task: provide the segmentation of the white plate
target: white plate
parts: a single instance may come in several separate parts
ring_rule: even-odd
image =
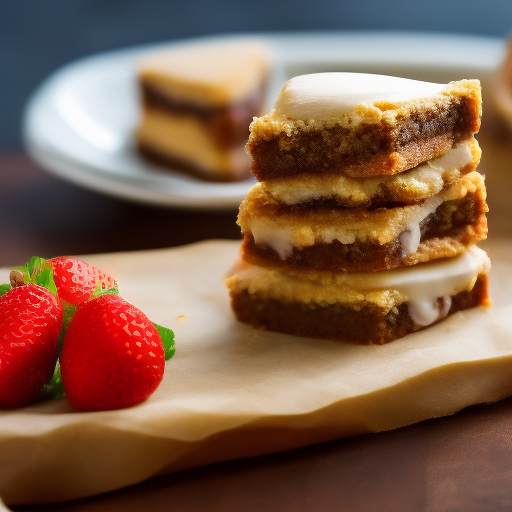
[[[50,76],[33,95],[27,106],[24,123],[24,137],[28,151],[39,164],[55,175],[96,191],[132,200],[164,206],[207,209],[236,208],[254,182],[250,180],[238,183],[222,184],[204,182],[173,171],[165,170],[140,158],[134,148],[132,133],[139,117],[138,97],[133,65],[142,53],[164,46],[177,46],[191,41],[181,41],[154,45],[148,45],[100,54],[71,63]],[[496,68],[504,53],[504,41],[495,38],[429,34],[362,32],[329,32],[325,33],[256,34],[202,38],[204,42],[221,39],[239,40],[243,37],[258,37],[267,41],[272,53],[273,62],[267,110],[272,105],[283,83],[290,77],[306,73],[328,71],[348,71],[380,73],[430,81],[444,82],[464,78],[478,78],[485,81]]]

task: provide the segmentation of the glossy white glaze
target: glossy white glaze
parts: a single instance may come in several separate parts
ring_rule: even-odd
[[[376,102],[402,102],[432,96],[440,93],[446,86],[442,84],[438,84],[382,75],[355,73],[337,73],[320,73],[297,76],[286,82],[274,107],[277,113],[293,119],[316,120],[354,112],[358,105],[370,106]]]
[[[239,287],[248,289],[250,293],[259,293],[267,297],[285,301],[314,302],[327,304],[340,303],[348,304],[364,301],[371,301],[389,308],[404,302],[408,303],[409,313],[414,322],[422,326],[429,325],[447,315],[451,305],[451,296],[466,290],[471,290],[479,274],[488,274],[490,267],[490,261],[486,253],[476,246],[470,246],[466,252],[458,256],[388,271],[364,273],[333,273],[325,271],[299,270],[282,270],[277,267],[262,267],[249,264],[245,262],[236,270],[234,275]]]

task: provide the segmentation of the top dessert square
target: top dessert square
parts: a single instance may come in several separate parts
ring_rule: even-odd
[[[341,175],[364,178],[374,176],[395,175],[412,168],[423,162],[445,154],[460,143],[468,140],[479,130],[481,113],[481,92],[478,80],[463,80],[444,85],[386,76],[350,73],[321,73],[295,77],[285,84],[273,110],[268,114],[253,121],[247,147],[253,159],[252,172],[260,182],[299,175]]]

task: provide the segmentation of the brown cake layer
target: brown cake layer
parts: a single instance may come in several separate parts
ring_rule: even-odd
[[[360,344],[384,344],[421,329],[410,317],[407,303],[403,303],[397,307],[387,311],[374,304],[368,303],[357,309],[341,303],[323,305],[314,303],[286,302],[251,294],[246,290],[231,290],[232,307],[238,320],[258,328],[306,337],[325,338]],[[471,291],[463,291],[451,297],[451,305],[447,315],[488,303],[488,282],[487,275],[481,274]],[[440,308],[443,299],[438,298]]]
[[[364,177],[397,174],[428,160],[446,153],[460,142],[468,139],[480,129],[481,99],[479,85],[470,81],[462,82],[464,91],[433,98],[425,106],[411,103],[410,107],[402,106],[390,114],[383,105],[383,116],[379,123],[361,123],[354,127],[333,124],[322,127],[310,127],[307,120],[297,123],[291,120],[274,118],[272,113],[254,121],[251,127],[251,135],[247,146],[253,158],[252,172],[259,181],[269,180],[303,174],[341,174],[353,177]]]
[[[220,147],[227,148],[241,144],[247,140],[249,133],[249,126],[255,114],[261,112],[265,94],[265,84],[261,85],[252,95],[241,102],[219,106],[206,106],[175,99],[148,84],[140,82],[143,107],[164,110],[176,115],[192,116],[204,123],[213,138]]]
[[[442,157],[421,164],[398,175],[366,178],[354,178],[336,175],[318,176],[307,174],[294,177],[261,182],[261,187],[272,201],[292,205],[307,202],[312,205],[322,203],[333,208],[341,206],[351,208],[363,207],[370,209],[386,207],[390,204],[401,205],[414,204],[430,197],[453,185],[463,176],[476,170],[481,158],[481,151],[477,140],[473,137]],[[472,160],[467,162],[468,155],[463,155],[464,148],[471,152]]]
[[[488,210],[485,199],[485,195],[480,189],[459,199],[444,202],[431,214],[420,223],[421,238],[418,250],[414,254],[404,255],[403,243],[400,235],[388,243],[382,245],[375,241],[356,241],[350,244],[344,244],[336,240],[329,243],[318,242],[313,245],[304,247],[294,247],[292,252],[284,259],[270,246],[256,244],[251,233],[246,233],[242,247],[243,259],[254,264],[264,265],[269,262],[275,265],[309,267],[321,270],[356,272],[367,272],[387,270],[460,254],[468,246],[486,238],[487,232],[487,223],[485,214]],[[279,208],[290,208],[283,206]]]

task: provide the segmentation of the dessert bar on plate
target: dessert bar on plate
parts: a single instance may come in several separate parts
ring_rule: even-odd
[[[138,75],[142,98],[143,116],[136,132],[138,149],[143,155],[165,165],[210,181],[235,181],[249,178],[250,158],[244,149],[248,136],[248,127],[254,116],[259,114],[264,100],[269,70],[268,50],[261,41],[246,40],[235,44],[224,41],[209,44],[191,44],[151,53],[141,58],[138,67]]]

